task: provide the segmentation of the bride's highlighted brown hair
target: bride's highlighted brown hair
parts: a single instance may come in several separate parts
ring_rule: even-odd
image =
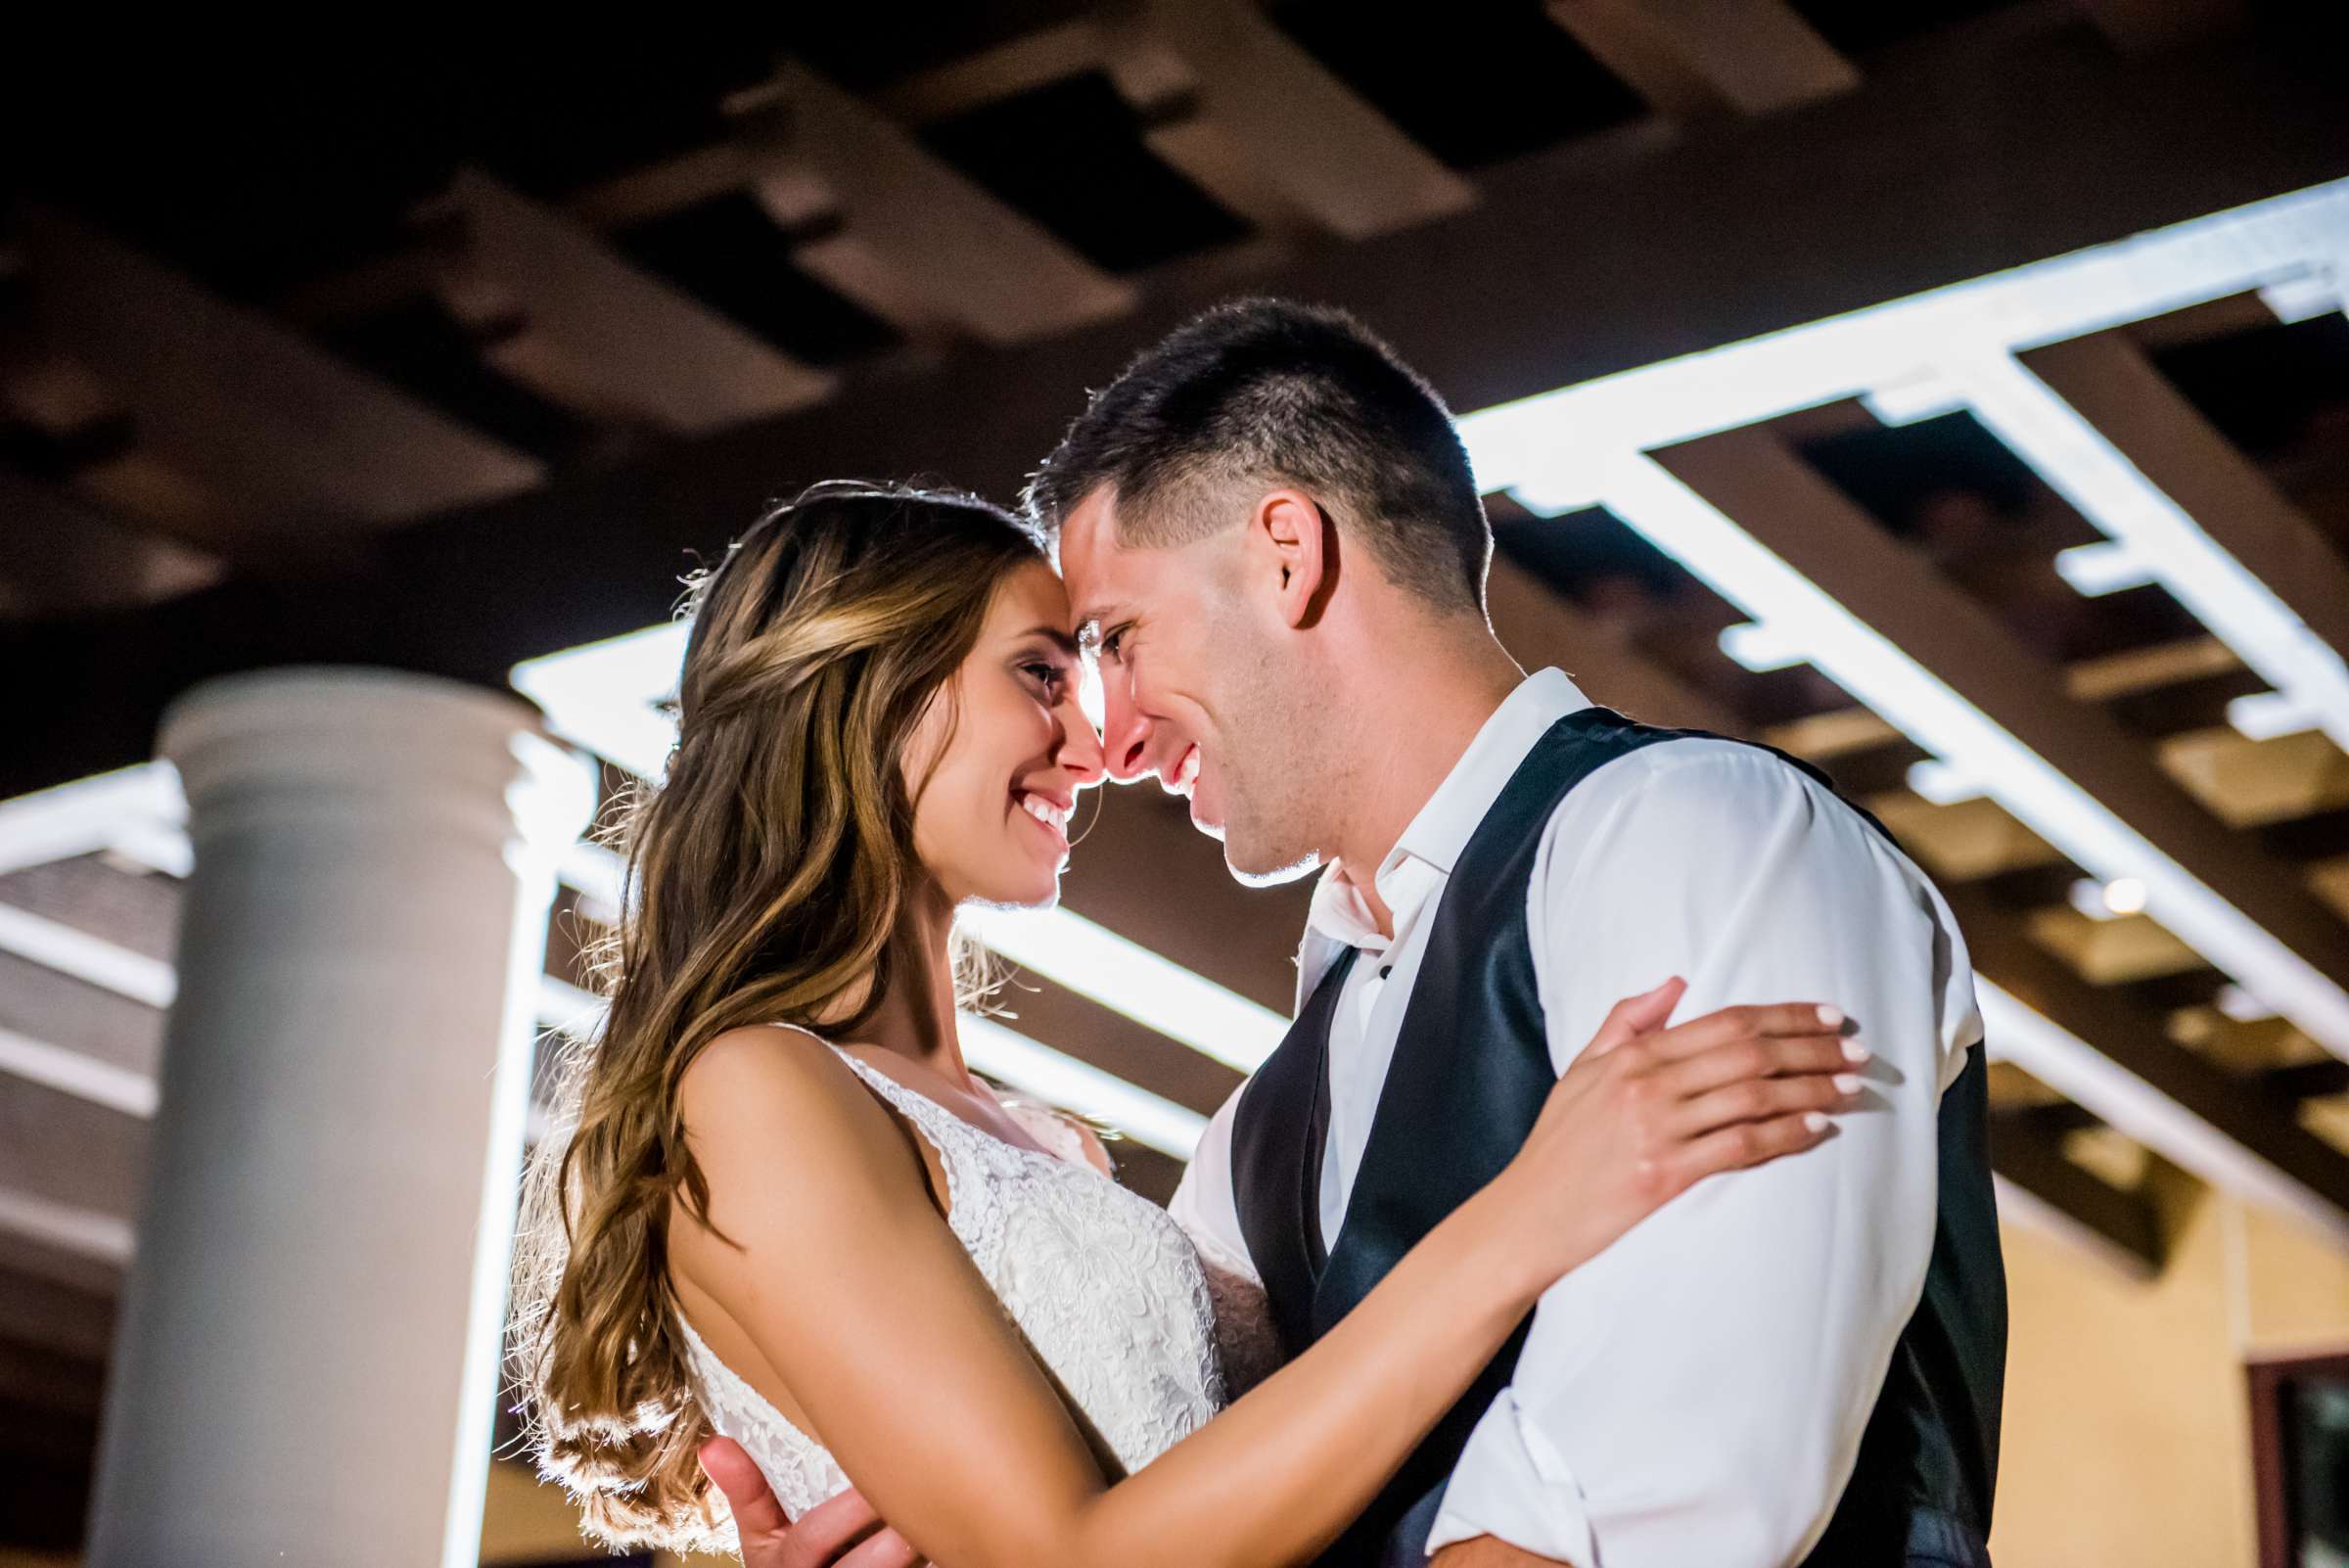
[[[628,864],[623,920],[597,959],[609,1012],[598,1037],[566,1053],[557,1130],[539,1145],[527,1176],[509,1347],[530,1443],[541,1470],[580,1500],[589,1533],[616,1546],[732,1547],[723,1502],[698,1466],[697,1449],[713,1434],[693,1396],[668,1268],[667,1227],[674,1202],[706,1221],[709,1190],[685,1141],[678,1084],[696,1054],[726,1030],[782,1020],[844,1038],[859,1029],[908,963],[900,917],[921,874],[913,847],[913,799],[899,762],[917,723],[973,648],[998,583],[1020,566],[1047,559],[1040,536],[1008,513],[966,495],[832,482],[769,512],[688,590],[691,629],[678,691],[679,735],[663,784],[636,794],[617,827]]]

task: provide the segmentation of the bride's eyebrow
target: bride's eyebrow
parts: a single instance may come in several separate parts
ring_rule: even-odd
[[[1072,659],[1079,655],[1079,642],[1063,627],[1049,623],[1038,623],[1020,634],[1022,638],[1034,637],[1043,639]]]

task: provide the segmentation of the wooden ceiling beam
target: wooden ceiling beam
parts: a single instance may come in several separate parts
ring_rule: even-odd
[[[2237,29],[2247,18],[2243,0],[2076,0],[2083,12],[2116,46],[2128,53],[2143,53],[2208,40]]]
[[[40,327],[24,323],[21,314],[9,344],[0,349],[0,408],[31,429],[48,448],[41,461],[88,511],[79,516],[63,513],[75,502],[62,493],[51,499],[29,478],[10,471],[9,512],[31,520],[32,528],[15,530],[38,540],[97,532],[112,518],[200,559],[219,561],[259,554],[235,549],[242,533],[222,497],[200,479],[138,442],[138,422],[84,364],[68,356]],[[37,574],[41,552],[31,550]]]
[[[178,880],[111,863],[99,853],[89,853],[0,871],[0,904],[22,909],[104,940],[143,958],[169,961],[176,941],[180,896]]]
[[[793,410],[831,394],[836,379],[797,361],[676,288],[640,271],[569,217],[537,205],[478,170],[461,170],[446,197],[424,216],[438,243],[437,294],[455,318],[482,331],[484,359],[542,395],[595,423],[647,426],[673,436],[693,437]]]
[[[1106,65],[1115,83],[1144,120],[1149,148],[1230,209],[1273,235],[1305,229],[1359,240],[1456,212],[1475,203],[1474,188],[1394,125],[1245,0],[1126,0],[1105,14]]]
[[[1529,670],[1550,665],[1563,667],[1592,700],[1647,722],[1739,735],[1751,729],[1736,714],[1666,671],[1633,646],[1621,631],[1591,617],[1551,590],[1525,570],[1497,555],[1487,581],[1488,610],[1499,642]]]
[[[1547,15],[1662,115],[1679,119],[1725,112],[1758,115],[1842,94],[1858,86],[1861,77],[1853,65],[1783,0],[1546,0]]]
[[[130,1227],[138,1211],[150,1129],[143,1120],[39,1084],[13,1080],[0,1097],[0,1227],[11,1228],[7,1212],[11,1202],[45,1205],[53,1216],[90,1217],[99,1223]],[[82,1237],[91,1246],[101,1245],[100,1232],[92,1231]]]
[[[2229,727],[2213,727],[2169,737],[2159,744],[2162,766],[2221,819],[2236,827],[2257,826],[2314,816],[2349,807],[2349,759],[2322,731],[2311,729],[2263,740],[2251,740]]]
[[[2258,1202],[2283,1192],[2292,1209],[2340,1236],[2349,1236],[2349,1157],[2306,1130],[2249,1080],[2223,1070],[2167,1038],[2164,1016],[2115,989],[2093,986],[2036,944],[2013,918],[1978,888],[1960,884],[1941,889],[1966,937],[1975,970],[2067,1035],[2091,1044],[2099,1060],[2093,1075],[2027,1053],[2027,1042],[1993,1036],[1989,1049],[2022,1066],[2123,1132],[2213,1185]],[[2257,1168],[2257,1187],[2242,1180],[2244,1172]]]
[[[14,952],[0,951],[0,1075],[15,1080],[30,1078],[96,1103],[120,1106],[151,1099],[162,1049],[163,1014],[159,1009],[77,979]]]
[[[2221,209],[2349,172],[2334,82],[2306,55],[2253,37],[2218,48],[2126,63],[2063,40],[2026,40],[1989,55],[1936,50],[1838,100],[1756,121],[1733,138],[1686,138],[1635,160],[1595,161],[1572,147],[1481,175],[1479,206],[1366,245],[1301,253],[1251,286],[1350,307],[1374,323],[1457,409],[1472,409],[1824,317]],[[0,627],[5,659],[44,672],[17,710],[17,744],[0,751],[0,797],[119,766],[147,757],[162,704],[203,676],[282,663],[361,661],[500,686],[515,662],[663,620],[689,551],[714,549],[773,493],[825,476],[931,474],[1007,496],[1095,388],[1151,338],[1229,290],[1227,279],[1155,291],[1133,316],[995,353],[961,354],[932,373],[855,384],[825,403],[637,462],[568,476],[544,490],[392,535],[376,559],[296,581],[256,576],[97,623]],[[2038,112],[2052,101],[2071,106],[2055,135]]]
[[[2097,429],[2100,435],[2289,608],[2334,651],[2349,659],[2349,564],[2314,521],[2309,518],[2159,372],[2131,334],[2114,330],[2054,344],[2021,354],[2022,363]]]
[[[115,1319],[114,1294],[80,1289],[39,1276],[0,1270],[0,1341],[54,1355],[103,1362],[111,1349]]]
[[[1988,1131],[1994,1175],[1998,1178],[2001,1218],[2046,1231],[2101,1261],[2129,1278],[2142,1281],[2157,1276],[2163,1265],[2163,1241],[2154,1206],[2142,1195],[2114,1187],[2064,1156],[2060,1134],[2026,1113],[1994,1113]]]
[[[2102,702],[2239,669],[2241,661],[2216,637],[2201,635],[2080,661],[2064,669],[2065,690],[2083,702]],[[1875,746],[1906,743],[1899,730],[1865,709],[1856,707],[1816,714],[1773,728],[1771,742],[1816,760]]]
[[[84,364],[136,421],[137,438],[233,504],[240,536],[310,546],[322,519],[362,530],[513,494],[542,482],[541,466],[334,358],[253,311],[227,302],[84,223],[52,209],[30,208],[18,226],[27,255],[28,305],[47,350]]]
[[[17,617],[80,615],[149,604],[207,586],[221,579],[226,565],[220,557],[122,520],[81,498],[0,466],[0,603],[12,604]]]
[[[576,221],[599,230],[621,229],[675,213],[714,199],[750,188],[758,174],[757,162],[748,150],[733,141],[711,144],[612,177],[570,196],[564,208]]]
[[[1666,469],[2104,805],[2127,824],[2323,975],[2349,986],[2349,927],[2304,888],[2296,871],[2222,824],[2160,768],[2149,749],[2102,710],[2071,696],[2061,670],[2029,652],[1984,608],[1861,510],[1764,425],[1707,437],[1654,454]]]
[[[23,1190],[0,1181],[0,1255],[27,1253],[104,1271],[116,1277],[126,1268],[135,1249],[135,1231],[125,1214],[58,1200],[38,1191]]]
[[[1007,40],[997,45],[917,72],[867,96],[872,107],[904,124],[917,125],[965,114],[1102,67],[1108,56],[1107,44],[1098,19],[1082,16]]]
[[[100,1297],[111,1298],[119,1293],[123,1264],[128,1258],[128,1226],[118,1227],[125,1246],[119,1258],[107,1251],[63,1244],[28,1233],[36,1227],[27,1224],[13,1228],[6,1222],[6,1202],[0,1199],[0,1272],[42,1280]]]
[[[922,149],[905,130],[802,66],[791,63],[760,86],[736,95],[725,105],[753,166],[751,190],[777,223],[799,239],[794,259],[805,269],[919,339],[946,327],[991,344],[1014,344],[1122,314],[1133,306],[1134,293]]]
[[[95,1420],[99,1414],[103,1391],[103,1367],[96,1359],[40,1349],[0,1339],[0,1401],[11,1407],[38,1408],[48,1418],[77,1423]]]
[[[2268,1070],[2258,1077],[2263,1091],[2281,1101],[2288,1103],[2349,1093],[2349,1063],[2327,1058]]]

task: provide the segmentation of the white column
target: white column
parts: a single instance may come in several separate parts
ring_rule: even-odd
[[[230,677],[202,684],[166,713],[160,747],[183,777],[195,847],[144,1209],[109,1382],[89,1559],[94,1568],[475,1563],[529,1080],[533,1001],[556,860],[586,823],[594,790],[587,764],[544,736],[529,707],[507,697],[433,679],[367,669],[295,669]]]

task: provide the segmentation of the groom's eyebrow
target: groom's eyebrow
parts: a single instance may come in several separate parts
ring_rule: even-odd
[[[1103,627],[1118,612],[1118,607],[1112,606],[1103,608],[1088,608],[1076,618],[1076,638],[1080,648],[1089,653],[1096,650],[1103,634]]]

